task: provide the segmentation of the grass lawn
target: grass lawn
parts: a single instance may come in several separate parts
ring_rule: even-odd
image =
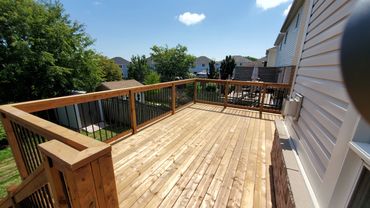
[[[14,159],[11,152],[10,147],[7,147],[7,148],[0,150],[0,198],[6,197],[7,195],[7,187],[13,184],[19,184],[21,181]]]
[[[119,127],[112,126],[108,126],[104,128],[103,128],[100,130],[95,131],[94,133],[90,132],[87,132],[82,130],[81,133],[95,139],[100,141],[104,141],[109,139],[120,133],[121,133],[130,129],[130,127],[128,126],[117,126]]]

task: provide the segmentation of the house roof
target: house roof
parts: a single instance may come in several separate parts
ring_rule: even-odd
[[[285,31],[284,33],[280,32],[277,37],[275,41],[274,46],[278,46],[281,42],[283,39],[285,35]]]
[[[121,57],[115,57],[111,59],[117,64],[120,65],[129,65],[131,62]]]
[[[285,34],[287,30],[297,14],[299,10],[302,6],[305,1],[306,0],[294,0],[287,16],[282,26],[279,34],[274,44],[275,46],[279,45],[281,41],[282,41]]]
[[[294,0],[287,16],[283,24],[280,32],[286,32],[289,26],[293,20],[296,15],[303,4],[305,0]]]
[[[197,57],[195,61],[195,65],[206,64],[208,64],[211,60],[211,59],[205,56],[200,56],[198,57]]]
[[[238,63],[247,63],[252,62],[252,61],[245,57],[239,55],[235,55],[231,57],[234,58],[235,62]]]
[[[128,88],[133,87],[142,86],[144,85],[134,79],[130,79],[132,80],[124,80],[116,81],[104,82],[97,88],[100,90],[108,90],[117,89]]]
[[[152,57],[151,56],[146,58],[148,66],[149,65],[150,66],[155,65],[155,62],[154,62]]]

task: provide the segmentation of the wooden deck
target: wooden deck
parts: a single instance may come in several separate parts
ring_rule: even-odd
[[[120,207],[257,207],[272,207],[269,166],[270,162],[270,152],[275,128],[273,120],[280,117],[279,115],[264,113],[261,120],[258,112],[232,108],[203,104],[196,104],[186,108],[175,114],[113,145],[113,160]]]

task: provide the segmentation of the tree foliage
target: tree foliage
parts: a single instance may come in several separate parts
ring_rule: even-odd
[[[152,50],[151,55],[155,64],[156,71],[160,74],[162,81],[171,81],[176,79],[177,77],[182,78],[188,78],[189,70],[193,65],[196,58],[193,56],[188,54],[186,46],[178,45],[173,48],[168,48],[168,46],[162,47],[154,45],[151,49]]]
[[[156,72],[152,70],[148,70],[150,71],[145,75],[144,82],[144,84],[148,85],[153,84],[159,83],[160,81],[160,75]]]
[[[142,83],[144,82],[145,76],[149,71],[149,67],[147,63],[147,59],[146,59],[145,55],[140,56],[138,55],[136,56],[132,56],[131,60],[131,64],[128,67],[128,78],[130,79],[134,79]]]
[[[216,79],[218,78],[218,74],[215,67],[216,62],[213,60],[209,62],[209,72],[207,74],[208,78],[211,79]]]
[[[101,74],[102,81],[117,81],[122,79],[122,72],[119,66],[112,60],[104,56],[98,55],[98,63]]]
[[[232,76],[233,72],[233,71],[236,66],[235,60],[230,56],[226,56],[224,60],[222,60],[220,68],[222,69],[220,71],[221,79],[224,79],[222,80],[228,79]]]
[[[252,61],[257,61],[258,59],[254,57],[248,56],[246,56],[246,58]]]
[[[89,48],[93,42],[91,38],[86,34],[82,25],[76,22],[72,22],[64,12],[62,5],[59,3],[39,3],[39,1],[27,0],[18,1],[10,0],[2,0],[0,3],[0,102],[10,102],[58,96],[69,94],[73,90],[80,90],[93,91],[100,82],[99,70],[95,52]]]

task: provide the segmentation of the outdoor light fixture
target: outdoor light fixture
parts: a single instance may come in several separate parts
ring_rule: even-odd
[[[370,123],[370,0],[359,0],[352,13],[345,28],[341,46],[341,69],[344,82],[349,95],[355,106],[368,123]]]

